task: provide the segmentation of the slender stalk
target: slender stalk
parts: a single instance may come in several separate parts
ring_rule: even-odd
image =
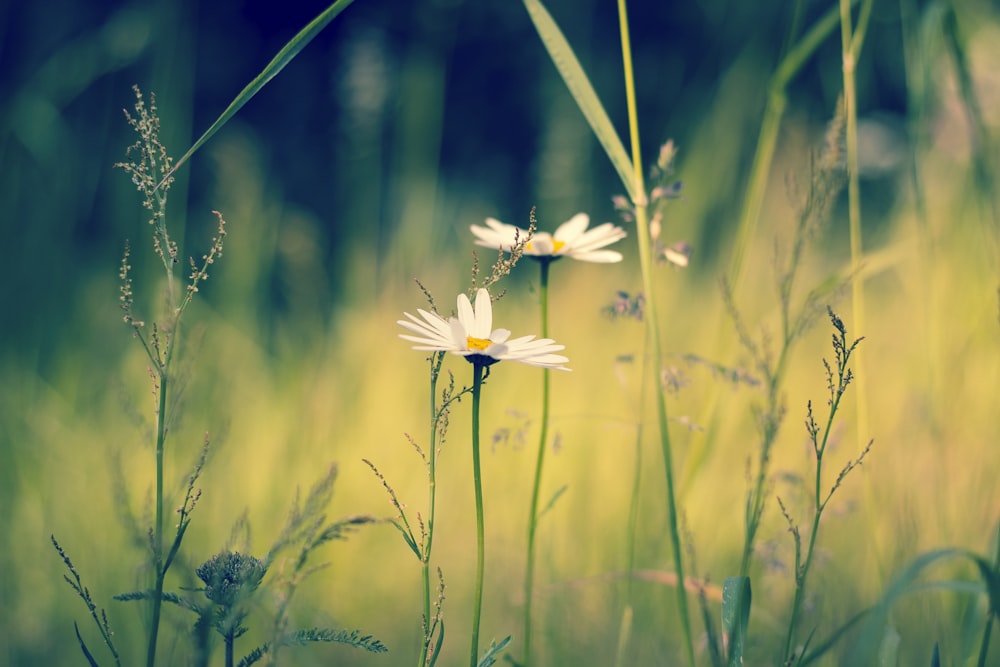
[[[862,6],[857,31],[852,29],[851,0],[840,0],[840,14],[843,61],[844,98],[846,119],[846,143],[848,167],[849,225],[852,277],[852,302],[854,326],[855,330],[864,330],[865,302],[864,287],[860,272],[863,250],[858,167],[857,102],[855,80],[855,70],[866,30],[873,0],[866,0]],[[863,443],[869,428],[866,380],[861,358],[856,358],[855,363],[857,368],[856,395],[859,443]]]
[[[155,576],[152,603],[152,613],[150,633],[147,648],[147,667],[154,667],[156,659],[156,652],[162,604],[162,598],[165,570],[163,563],[163,472],[164,445],[166,436],[166,398],[168,386],[168,378],[166,370],[166,360],[160,364],[157,373],[158,387],[158,401],[156,427],[156,458],[155,521],[153,539],[153,563],[155,570]]]
[[[478,647],[483,591],[484,567],[484,517],[480,458],[479,419],[481,390],[484,365],[473,362],[474,372],[472,398],[472,434],[473,476],[475,495],[477,522],[477,566],[473,610],[470,667],[478,667]]]
[[[447,404],[438,409],[436,401],[437,382],[445,353],[438,352],[432,355],[430,362],[431,366],[430,383],[430,407],[431,423],[429,461],[429,498],[428,519],[426,527],[426,536],[421,557],[422,563],[423,601],[424,634],[418,663],[419,667],[426,667],[433,631],[431,616],[431,581],[430,564],[433,542],[436,501],[436,460],[438,444],[437,440],[439,424],[443,411],[447,409]]]
[[[642,279],[647,306],[648,335],[652,344],[652,371],[656,379],[657,411],[660,439],[664,460],[667,493],[670,534],[677,577],[677,603],[683,629],[686,654],[690,665],[695,665],[693,641],[685,587],[685,581],[674,480],[673,465],[665,395],[659,379],[659,371],[662,367],[662,353],[656,309],[655,285],[652,275],[652,258],[647,205],[642,166],[635,90],[626,4],[626,0],[618,0],[619,18],[633,167],[634,190],[639,194],[640,201],[634,202]]]
[[[233,632],[229,632],[224,636],[225,644],[225,667],[233,667],[234,663],[234,642],[235,638]]]
[[[543,371],[542,411],[539,443],[528,525],[526,567],[524,587],[525,604],[524,621],[524,648],[522,664],[526,667],[531,663],[532,613],[535,561],[535,540],[537,528],[541,484],[548,434],[550,403],[550,370],[546,367]],[[540,271],[541,338],[548,338],[548,287],[550,258],[540,258]]]
[[[623,665],[625,653],[631,633],[634,612],[633,608],[634,592],[635,548],[638,537],[638,518],[641,486],[643,423],[641,418],[642,408],[646,402],[646,394],[648,383],[645,372],[640,378],[640,393],[637,408],[638,417],[636,427],[634,464],[633,469],[633,483],[627,522],[626,555],[626,600],[620,624],[615,663],[616,667]],[[643,359],[648,358],[648,328],[643,345]]]
[[[788,44],[794,44],[780,61],[769,83],[767,99],[747,186],[741,208],[736,241],[733,247],[728,277],[728,281],[734,292],[739,288],[746,252],[756,230],[770,174],[781,123],[787,104],[787,87],[837,25],[839,20],[838,9],[835,5],[825,14],[795,43],[793,37],[797,27],[789,33]],[[687,456],[686,468],[682,477],[682,487],[694,476],[708,458],[709,450],[714,444],[714,427],[710,427],[708,437],[694,443]],[[705,404],[699,423],[712,425],[718,421],[717,411],[721,385],[716,385]],[[727,333],[724,328],[719,328],[715,349],[719,358],[726,357]]]
[[[803,559],[798,528],[792,524],[791,529],[795,539],[795,590],[786,637],[783,665],[791,665],[794,657],[792,646],[798,619],[804,599],[807,580],[813,561],[821,518],[825,508],[847,474],[863,461],[871,445],[870,441],[857,459],[848,463],[841,471],[836,481],[824,497],[822,482],[823,460],[829,442],[833,424],[843,397],[850,383],[856,379],[848,365],[861,338],[848,345],[845,330],[841,321],[829,311],[838,333],[834,335],[834,347],[836,355],[835,377],[834,370],[825,362],[830,393],[828,417],[820,439],[820,427],[815,423],[811,401],[808,405],[806,426],[816,459],[816,465],[814,478],[813,513],[808,545]],[[791,519],[782,506],[786,519],[791,524]]]

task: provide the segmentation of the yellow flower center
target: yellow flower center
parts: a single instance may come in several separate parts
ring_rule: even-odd
[[[469,336],[467,339],[467,345],[468,349],[478,351],[484,351],[492,344],[492,340],[477,338]]]

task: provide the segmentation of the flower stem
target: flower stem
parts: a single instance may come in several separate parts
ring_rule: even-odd
[[[546,367],[543,371],[543,383],[541,428],[528,525],[526,567],[524,587],[525,604],[524,619],[524,643],[522,665],[526,667],[530,664],[531,654],[533,588],[534,584],[535,540],[537,528],[539,499],[548,432],[550,401],[550,370]],[[541,334],[543,338],[548,338],[548,282],[550,262],[547,258],[540,261],[540,286]]]
[[[472,434],[473,476],[475,495],[477,522],[477,567],[473,609],[470,667],[478,667],[478,647],[483,591],[484,567],[484,517],[480,457],[479,422],[481,390],[484,366],[478,363],[473,363],[474,370],[472,400]]]
[[[626,5],[626,0],[618,0],[619,18],[633,167],[634,188],[641,200],[634,202],[642,279],[647,306],[649,335],[652,346],[652,362],[657,391],[656,407],[661,445],[664,459],[670,534],[677,578],[677,604],[683,630],[686,656],[688,664],[695,665],[693,641],[685,587],[685,581],[674,480],[672,453],[665,397],[662,384],[659,380],[659,373],[662,366],[662,354],[652,272],[652,257],[647,206],[640,147],[636,100]]]
[[[233,632],[228,632],[225,636],[225,667],[233,667],[234,663],[234,645],[235,637]]]

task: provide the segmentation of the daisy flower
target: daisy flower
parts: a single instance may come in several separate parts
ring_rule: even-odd
[[[599,263],[614,263],[622,260],[622,255],[615,251],[601,249],[624,238],[627,234],[623,229],[608,222],[588,230],[589,216],[584,213],[579,213],[558,227],[554,233],[536,232],[525,246],[524,254],[532,257],[555,259],[565,256],[578,260]],[[486,218],[486,227],[473,225],[469,228],[477,238],[476,244],[509,252],[516,244],[517,240],[527,238],[529,231],[499,221],[493,218]]]
[[[499,361],[508,360],[535,366],[560,370],[571,370],[562,365],[568,362],[568,357],[552,353],[563,350],[565,346],[557,344],[551,339],[545,338],[538,339],[533,335],[510,339],[511,331],[502,328],[492,329],[492,306],[490,294],[484,287],[477,291],[474,308],[466,294],[460,294],[457,299],[458,316],[447,319],[436,313],[418,309],[419,317],[404,312],[407,319],[396,321],[401,326],[416,335],[400,334],[400,338],[415,343],[413,350],[445,351],[465,357],[471,363],[485,367]]]

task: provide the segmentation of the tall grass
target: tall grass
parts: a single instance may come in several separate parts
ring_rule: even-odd
[[[454,293],[464,280],[471,242],[464,229],[504,206],[491,191],[456,186],[452,135],[473,144],[473,136],[442,116],[444,156],[434,175],[432,229],[393,234],[345,233],[337,256],[354,257],[342,285],[365,282],[341,300],[324,278],[342,270],[327,261],[324,220],[290,200],[260,138],[242,142],[236,128],[279,70],[267,68],[184,165],[206,176],[198,157],[211,154],[219,168],[191,190],[227,213],[233,234],[205,292],[195,298],[173,274],[172,241],[210,237],[177,197],[177,235],[159,235],[160,256],[132,250],[121,265],[125,302],[166,306],[165,327],[131,347],[114,309],[116,241],[80,247],[80,238],[9,226],[16,280],[6,287],[0,407],[0,526],[10,538],[0,557],[0,660],[12,664],[114,663],[235,662],[244,646],[261,649],[256,659],[295,664],[484,664],[507,650],[535,664],[864,664],[991,663],[1000,596],[997,554],[997,278],[994,191],[989,84],[976,51],[995,16],[977,7],[909,7],[901,25],[874,4],[789,5],[783,49],[757,100],[697,106],[696,85],[681,87],[677,99],[657,106],[647,50],[673,55],[668,39],[650,45],[621,2],[619,27],[580,41],[560,5],[552,5],[583,65],[535,68],[553,80],[560,70],[611,164],[583,189],[606,206],[592,216],[612,217],[611,195],[625,187],[632,243],[623,262],[599,273],[566,264],[552,283],[516,273],[504,280],[503,327],[539,333],[530,290],[543,300],[574,371],[535,382],[505,370],[480,383],[481,403],[437,380],[460,360],[431,357],[430,380],[391,324],[414,303],[398,273],[415,266],[429,292]],[[54,220],[98,196],[113,201],[115,237],[136,218],[124,205],[128,182],[112,186],[90,176],[101,157],[63,139],[60,163],[26,124],[23,104],[50,95],[43,80],[4,103],[3,195],[18,221]],[[903,25],[911,71],[908,170],[869,188],[862,131],[876,102],[871,81],[874,46]],[[676,114],[670,106],[699,108],[703,118],[676,129],[682,194],[660,210],[641,155]],[[829,305],[849,316],[849,331],[836,317],[829,415],[815,401],[831,336],[815,317]],[[347,3],[334,3],[289,44],[281,76],[311,55],[307,45]],[[696,245],[684,273],[664,262],[670,240],[724,236],[718,256]],[[645,297],[643,328],[606,317],[619,292]],[[166,127],[196,117],[178,79],[160,109]],[[361,460],[375,461],[393,486],[396,522],[352,532],[386,511],[385,492]],[[220,596],[209,565],[247,575],[237,597]],[[831,87],[813,111],[804,111],[807,69]],[[611,79],[597,57],[613,40],[627,67]],[[164,337],[180,304],[187,334],[177,353]],[[847,357],[868,395],[842,401]],[[615,368],[636,369],[635,390],[623,393],[614,381]],[[47,198],[32,180],[31,159],[49,166]],[[415,458],[398,436],[413,427],[426,434]],[[311,554],[350,533],[320,568]],[[261,581],[238,552],[257,554],[267,573]],[[743,119],[727,137],[695,130]],[[842,143],[844,154],[824,173],[824,150]],[[548,481],[567,490],[540,512]],[[706,164],[740,189],[718,192]],[[462,34],[476,23],[457,20],[458,53],[470,56]],[[743,159],[712,163],[722,141]],[[950,136],[971,137],[967,154],[950,150]],[[374,634],[334,630],[344,618]],[[871,205],[889,189],[898,195],[889,208]],[[448,118],[464,110],[444,93]],[[805,414],[806,433],[783,418]],[[72,104],[50,106],[67,123]],[[284,511],[301,483],[309,490]],[[214,444],[201,459],[206,427]],[[614,129],[628,126],[628,150]],[[95,135],[111,126],[93,116]],[[850,341],[864,335],[857,360]]]

